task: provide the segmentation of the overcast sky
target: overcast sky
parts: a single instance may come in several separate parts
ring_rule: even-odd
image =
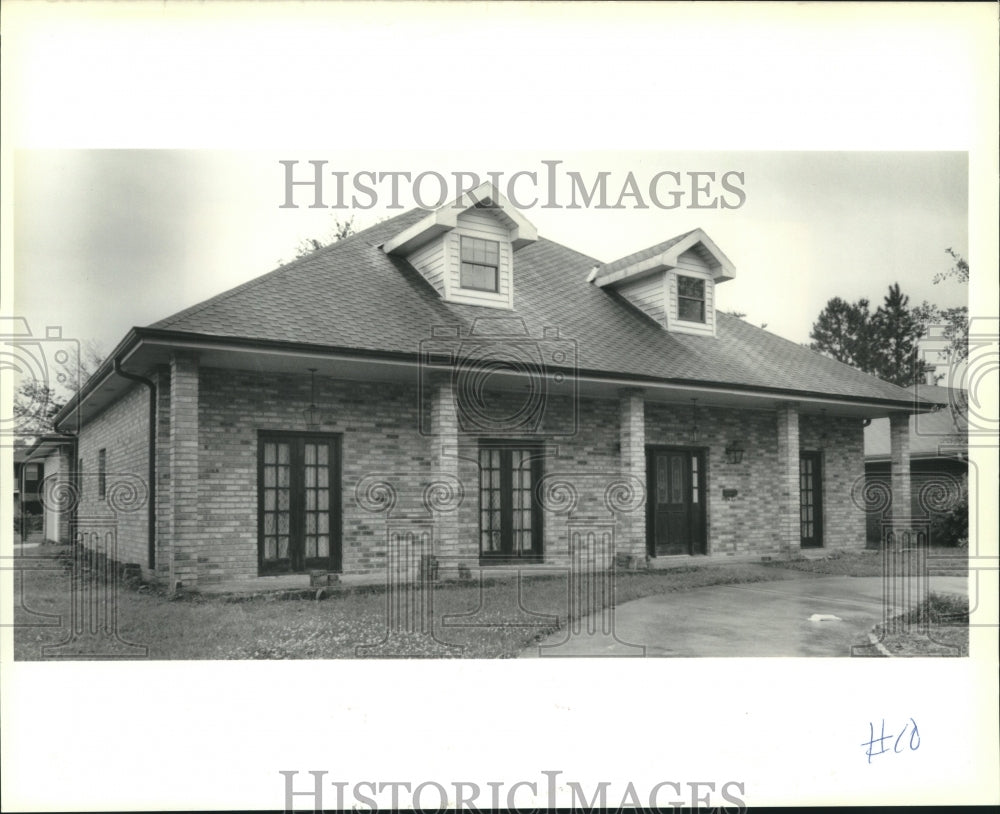
[[[350,209],[310,209],[312,191],[296,189],[297,209],[284,209],[284,168],[278,160],[297,160],[297,178],[311,178],[310,160],[327,160],[326,170],[347,172],[348,186],[357,170],[422,172],[502,172],[504,184],[516,170],[536,171],[542,203],[547,195],[544,160],[559,161],[559,209],[522,209],[542,235],[608,262],[700,225],[737,267],[737,278],[718,287],[719,307],[746,312],[749,320],[794,341],[805,342],[814,319],[830,297],[867,298],[877,305],[890,284],[898,281],[913,303],[926,299],[944,307],[966,302],[966,288],[953,283],[932,284],[933,275],[951,266],[946,248],[967,254],[967,162],[964,152],[831,153],[827,152],[687,153],[648,152],[436,153],[240,152],[109,150],[103,151],[25,151],[16,156],[15,227],[15,312],[27,317],[36,333],[44,325],[62,325],[66,336],[96,341],[107,354],[133,325],[145,325],[263,273],[294,257],[300,239],[327,235],[335,218],[350,217]],[[622,209],[568,208],[566,171],[577,171],[588,186],[607,171],[608,203],[614,205],[630,171],[637,179],[646,209],[633,197],[624,198]],[[717,180],[708,193],[734,205],[740,199],[717,184],[725,172],[740,172],[745,202],[737,209],[691,209],[690,172],[714,172]],[[684,196],[676,209],[656,209],[646,193],[649,178],[662,171],[680,172]],[[356,227],[392,214],[390,187],[383,183],[376,207],[354,213]],[[532,199],[532,181],[523,178],[516,189],[526,204]],[[398,202],[413,206],[412,187],[403,180]],[[337,203],[331,175],[324,187],[324,203]],[[437,197],[437,184],[421,185],[425,201]],[[661,179],[661,191],[674,188],[672,176]]]

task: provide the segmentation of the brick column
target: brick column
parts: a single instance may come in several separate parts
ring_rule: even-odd
[[[799,420],[798,405],[793,403],[779,407],[777,411],[777,437],[778,467],[777,467],[779,510],[775,521],[780,547],[790,555],[797,555],[801,549],[800,504],[800,467]]]
[[[911,514],[911,499],[909,437],[909,413],[894,413],[889,415],[890,425],[890,473],[892,498],[891,511],[893,528],[908,527]]]
[[[201,530],[199,519],[199,473],[198,469],[199,447],[199,425],[198,406],[199,400],[198,361],[196,355],[177,353],[172,356],[170,366],[170,439],[169,448],[170,496],[169,521],[171,526],[169,580],[171,589],[179,584],[184,588],[196,587],[198,575],[198,546]]]
[[[156,555],[154,573],[156,580],[169,581],[172,568],[171,557],[173,534],[173,509],[171,467],[171,368],[167,365],[162,365],[157,368],[152,377],[156,384],[157,406],[156,449]]]
[[[72,446],[67,444],[59,446],[59,482],[72,486],[74,480],[73,467],[75,463]],[[57,514],[58,519],[55,531],[55,537],[59,542],[64,544],[72,542],[71,517],[71,511],[61,509]],[[48,508],[42,510],[48,514]]]
[[[644,391],[634,389],[627,389],[619,391],[620,475],[625,479],[638,481],[645,493],[646,483],[645,432]],[[646,539],[646,501],[644,495],[635,510],[623,515],[618,527],[622,537],[616,541],[616,552],[631,555],[644,560],[647,554]]]
[[[462,483],[459,479],[458,434],[458,422],[453,382],[449,375],[442,375],[435,380],[431,398],[431,487],[436,490],[435,500],[429,501],[434,521],[434,553],[438,556],[442,569],[455,570],[459,559],[476,558],[478,551],[478,542],[470,530],[465,540],[459,534],[459,517],[456,491],[460,483],[465,489],[465,500],[476,498],[474,491],[476,484]]]

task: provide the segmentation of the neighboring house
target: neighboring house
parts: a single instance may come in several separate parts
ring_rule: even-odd
[[[606,264],[539,236],[531,223],[487,184],[436,211],[411,210],[152,325],[132,330],[56,419],[60,431],[78,431],[79,518],[116,516],[118,560],[141,564],[145,575],[188,589],[224,580],[314,570],[383,575],[401,544],[432,557],[442,577],[500,564],[565,564],[596,548],[642,562],[648,556],[790,556],[806,547],[861,548],[865,543],[865,513],[852,502],[852,491],[864,478],[863,421],[893,415],[893,444],[904,445],[909,414],[922,407],[905,391],[716,310],[714,289],[736,275],[733,264],[701,229]],[[119,482],[141,485],[131,511],[111,495]]]
[[[22,454],[25,489],[26,494],[30,483],[35,502],[33,513],[41,517],[40,531],[45,541],[67,543],[71,541],[71,526],[73,518],[72,506],[67,505],[64,512],[65,493],[61,494],[58,485],[73,482],[73,464],[77,440],[71,436],[56,434],[39,436]],[[33,473],[34,481],[28,481],[28,473]]]
[[[39,489],[42,478],[42,465],[35,461],[28,461],[28,450],[20,447],[15,449],[14,454],[15,507],[21,509],[27,514],[38,514],[42,511],[39,496]]]
[[[965,391],[930,385],[916,385],[909,389],[919,398],[935,405],[935,411],[910,416],[909,428],[910,510],[914,518],[929,519],[955,505],[968,486],[967,408]],[[891,451],[889,419],[877,418],[865,428],[865,472],[869,484],[882,484],[886,496],[890,485]],[[887,514],[881,510],[882,501],[876,492],[870,498],[881,508],[868,512],[867,537],[869,545],[877,546],[885,533]],[[933,538],[929,539],[932,544],[944,542]]]
[[[26,450],[25,446],[16,446],[13,451],[14,478],[13,505],[14,517],[20,522],[22,503],[26,502],[30,508],[32,500],[25,501],[25,497],[23,493],[24,465]],[[37,502],[37,482],[34,486],[33,499]],[[33,480],[37,481],[37,470],[30,473]]]

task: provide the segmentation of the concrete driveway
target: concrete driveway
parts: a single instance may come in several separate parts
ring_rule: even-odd
[[[861,641],[872,626],[883,620],[883,586],[881,577],[834,577],[797,578],[780,581],[706,587],[651,596],[625,603],[611,613],[595,614],[527,649],[521,657],[554,656],[597,656],[756,657],[851,656],[851,647]],[[966,595],[969,587],[965,577],[931,577],[930,591]]]

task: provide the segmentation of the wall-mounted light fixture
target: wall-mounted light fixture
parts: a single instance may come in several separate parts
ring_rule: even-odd
[[[311,379],[311,399],[310,404],[304,411],[305,422],[307,429],[312,431],[320,429],[320,412],[316,405],[315,374],[316,368],[309,368]]]
[[[725,449],[726,460],[730,464],[740,464],[743,459],[745,450],[740,441],[736,440],[731,442]]]

